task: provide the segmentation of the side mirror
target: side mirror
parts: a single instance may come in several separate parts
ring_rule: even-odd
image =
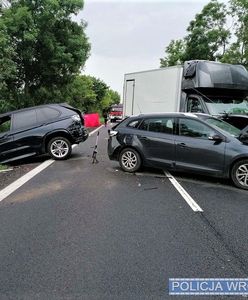
[[[224,140],[222,136],[215,134],[217,135],[209,136],[208,139],[212,141],[219,142],[219,143],[223,141]]]
[[[242,143],[247,144],[248,144],[248,132],[244,133],[241,133],[239,137],[239,139]]]

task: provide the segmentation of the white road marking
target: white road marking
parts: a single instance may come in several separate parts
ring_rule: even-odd
[[[105,126],[103,125],[101,125],[101,126],[97,128],[91,132],[90,131],[89,136],[91,136],[92,135],[103,127]]]
[[[10,195],[27,182],[35,176],[41,172],[49,166],[55,162],[55,160],[50,159],[46,161],[45,161],[35,168],[18,179],[0,191],[0,202]],[[89,137],[90,136],[92,135],[103,127],[103,125],[102,125],[89,133]],[[72,146],[73,150],[74,148],[79,145],[74,144]]]
[[[43,170],[49,166],[55,161],[51,159],[50,159],[40,164],[40,165],[21,177],[9,185],[5,188],[1,190],[0,195],[0,202],[3,200],[19,188]]]
[[[195,212],[203,212],[202,208],[197,204],[194,200],[187,192],[179,183],[168,171],[164,171],[165,174],[170,181],[181,195],[188,204],[192,209]]]

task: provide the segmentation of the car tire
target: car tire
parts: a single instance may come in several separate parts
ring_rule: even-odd
[[[233,182],[237,187],[248,190],[248,160],[243,160],[236,162],[233,166],[231,172],[231,178]]]
[[[69,158],[71,154],[72,149],[71,142],[67,139],[63,137],[53,137],[48,143],[47,149],[49,154],[53,159],[58,160],[64,160]]]
[[[132,173],[135,172],[140,169],[142,163],[140,155],[135,149],[129,148],[127,148],[122,150],[119,156],[119,163],[121,168],[126,172]]]

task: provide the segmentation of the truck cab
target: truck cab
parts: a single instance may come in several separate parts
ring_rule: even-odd
[[[216,62],[204,61],[189,61],[184,64],[183,70],[182,87],[182,92],[180,104],[180,111],[196,113],[206,113],[220,118],[240,129],[245,128],[248,124],[248,73],[244,66],[238,65],[224,64]]]

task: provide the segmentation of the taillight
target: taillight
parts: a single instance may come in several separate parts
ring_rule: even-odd
[[[79,115],[73,115],[71,118],[75,121],[80,122],[78,121],[82,121],[81,120]]]

